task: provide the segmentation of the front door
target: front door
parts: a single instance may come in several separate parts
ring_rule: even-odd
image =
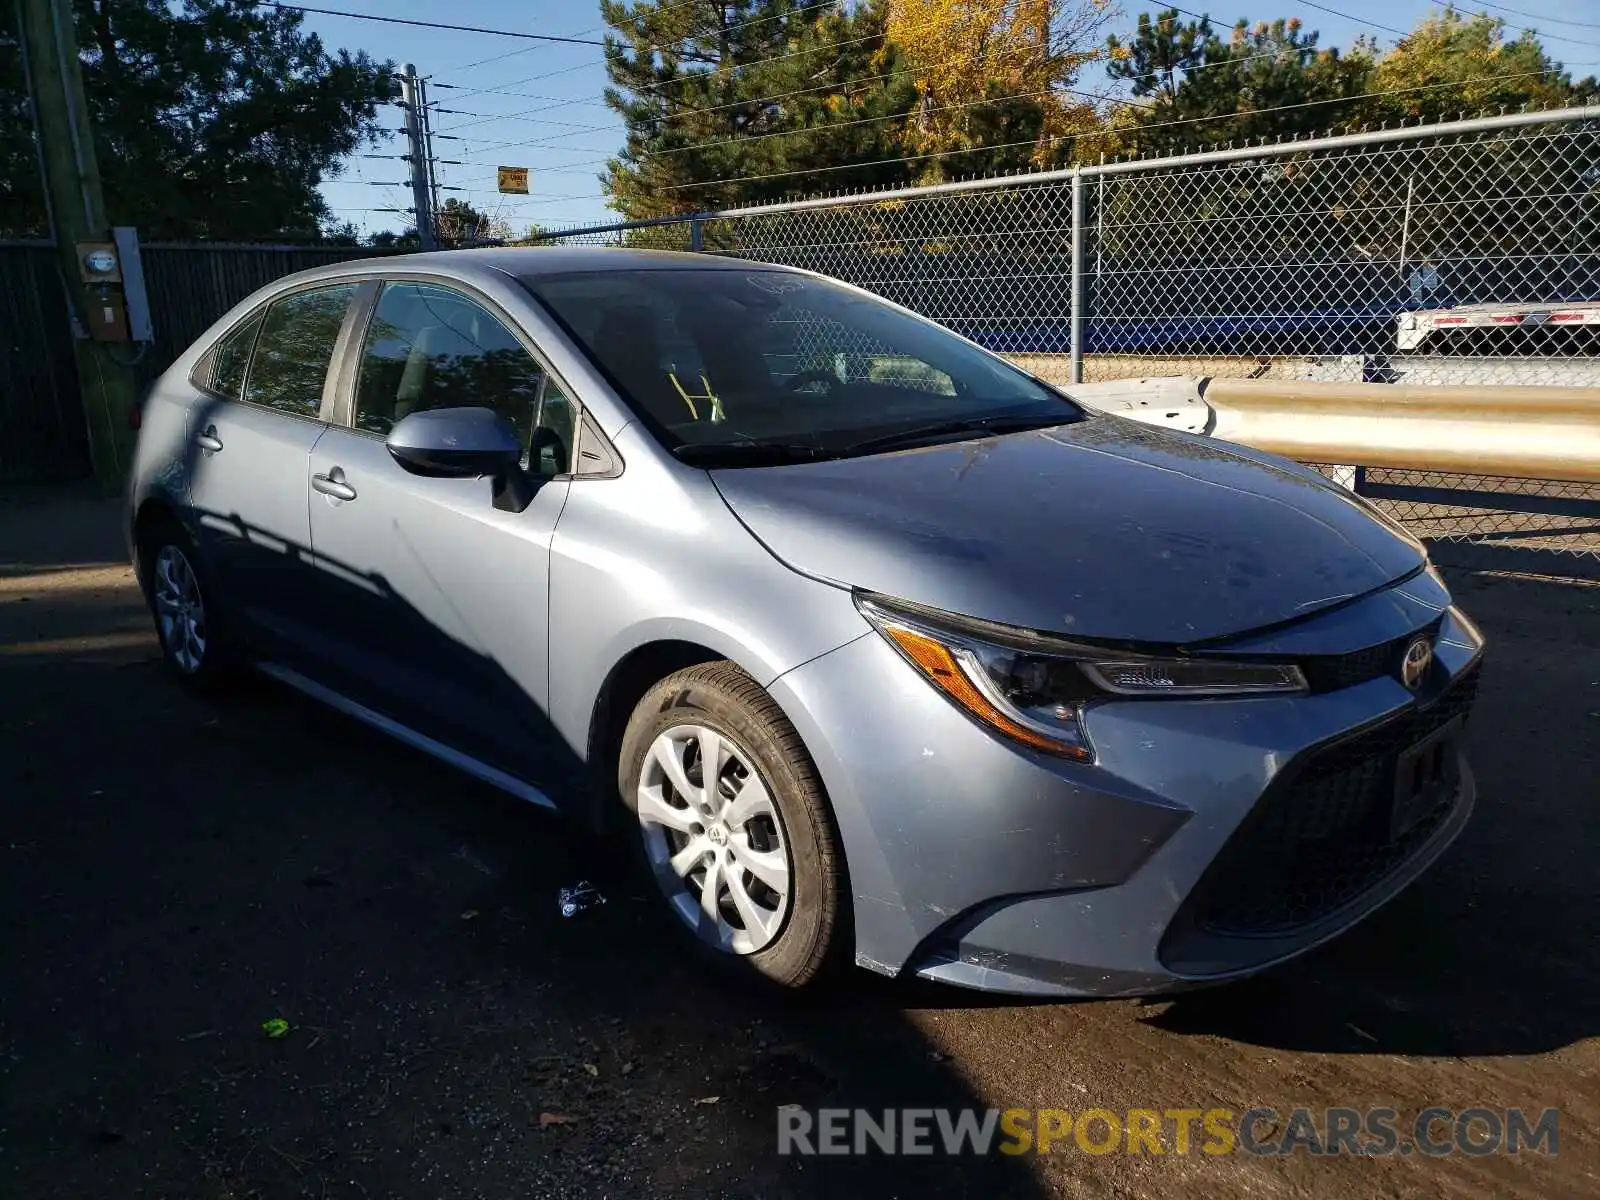
[[[312,449],[327,427],[322,419],[328,372],[355,284],[338,284],[295,291],[274,300],[224,337],[206,359],[196,380],[203,393],[190,415],[189,501],[200,548],[228,611],[243,622],[269,656],[287,652],[302,641],[307,622],[305,578],[310,546],[307,469]]]
[[[360,349],[350,424],[335,423],[311,455],[311,536],[332,669],[340,676],[332,685],[418,732],[533,783],[561,782],[570,767],[548,722],[547,593],[550,541],[568,490],[566,450],[571,444],[572,413],[548,373],[500,318],[469,296],[440,284],[395,281],[384,284]],[[418,477],[394,462],[383,440],[394,424],[413,411],[462,406],[489,406],[506,417],[533,452],[524,461],[537,486],[531,506],[519,513],[494,508],[490,480]]]

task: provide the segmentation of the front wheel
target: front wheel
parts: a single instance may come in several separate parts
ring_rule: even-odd
[[[688,668],[661,681],[641,700],[627,726],[619,764],[619,788],[637,823],[630,833],[644,869],[663,898],[672,920],[699,954],[724,968],[746,967],[774,984],[798,990],[820,979],[844,957],[848,941],[848,890],[835,826],[816,771],[796,731],[769,695],[733,663],[719,662]]]

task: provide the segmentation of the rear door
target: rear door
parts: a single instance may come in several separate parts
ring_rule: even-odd
[[[337,283],[307,286],[279,296],[237,324],[198,365],[194,380],[203,397],[190,414],[189,433],[193,443],[188,495],[201,549],[229,612],[245,622],[266,653],[286,653],[305,641],[310,543],[307,472],[311,451],[327,427],[323,412],[332,410],[328,376],[357,284]]]
[[[394,280],[384,283],[354,357],[349,408],[315,446],[309,466],[311,488],[337,483],[339,496],[314,491],[310,515],[327,667],[338,674],[330,684],[363,704],[476,759],[535,783],[550,782],[573,764],[558,759],[548,719],[547,590],[551,539],[569,487],[577,415],[561,385],[488,301],[443,282]],[[403,469],[388,452],[384,437],[408,413],[468,405],[494,408],[510,421],[527,449],[523,465],[536,488],[532,503],[522,513],[495,509],[490,479],[422,478]]]

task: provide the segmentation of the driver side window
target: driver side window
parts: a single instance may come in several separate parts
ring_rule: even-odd
[[[412,412],[455,407],[489,407],[513,426],[524,449],[523,467],[545,476],[567,472],[573,459],[574,422],[570,403],[541,365],[501,321],[476,301],[452,289],[435,284],[393,281],[384,284],[365,336],[352,417],[353,428],[381,437]]]

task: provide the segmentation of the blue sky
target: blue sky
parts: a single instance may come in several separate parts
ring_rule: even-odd
[[[430,101],[457,112],[437,115],[434,131],[463,140],[438,140],[435,154],[464,164],[440,167],[441,183],[465,189],[452,193],[506,219],[518,232],[528,224],[559,225],[610,219],[596,176],[604,159],[621,145],[621,124],[600,99],[606,80],[599,47],[533,42],[501,36],[401,26],[311,13],[304,20],[329,46],[363,50],[376,58],[414,64],[430,81]],[[319,6],[405,18],[598,40],[605,33],[595,0],[459,0],[445,5],[422,0],[323,0]],[[1190,0],[1183,7],[1211,14],[1214,24],[1229,26],[1241,15],[1252,20],[1297,16],[1328,45],[1347,46],[1364,32],[1387,45],[1439,4],[1434,0],[1327,0],[1323,8],[1290,0],[1275,8],[1257,0],[1222,9]],[[1511,25],[1540,28],[1553,55],[1584,75],[1600,71],[1600,0],[1495,0],[1502,8],[1489,7]],[[345,174],[322,188],[337,215],[365,230],[399,228],[406,217],[374,210],[409,206],[404,164],[395,159],[361,158],[348,161]],[[530,196],[498,196],[494,169],[500,163],[530,167]],[[1130,30],[1138,13],[1163,7],[1124,1],[1111,29]],[[404,148],[398,135],[369,153],[399,154]],[[397,131],[402,121],[399,109],[390,109],[384,123]],[[1105,80],[1093,71],[1082,82],[1097,91]]]

